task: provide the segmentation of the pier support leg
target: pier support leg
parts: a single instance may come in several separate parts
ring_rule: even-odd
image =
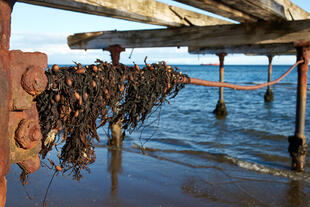
[[[224,96],[223,91],[224,93],[224,89],[225,88],[221,87],[219,89],[219,99],[216,106],[215,110],[212,112],[218,116],[226,116],[228,113],[226,109],[226,106],[224,100]],[[220,63],[219,70],[219,76],[220,82],[223,82],[224,80],[224,57],[228,54],[224,53],[219,53],[221,54],[217,54],[219,58]]]
[[[0,90],[0,124],[1,128],[0,133],[0,207],[5,206],[6,194],[6,181],[5,177],[9,171],[10,165],[16,163],[24,169],[28,173],[32,173],[40,167],[40,161],[38,154],[41,149],[41,135],[36,105],[33,99],[45,89],[47,84],[47,79],[44,74],[47,64],[47,55],[38,52],[32,53],[25,53],[19,50],[9,51],[9,45],[11,30],[11,13],[15,0],[0,0]]]
[[[109,51],[111,56],[112,62],[113,65],[117,65],[119,64],[120,54],[121,52],[125,51],[125,48],[123,48],[119,45],[113,45],[109,46],[110,47],[104,49],[104,50]]]
[[[6,199],[6,181],[5,176],[9,171],[9,159],[10,155],[9,140],[9,128],[8,124],[9,116],[9,102],[11,91],[9,80],[9,66],[10,62],[9,55],[9,47],[11,24],[11,12],[13,7],[14,1],[4,0],[0,0],[0,74],[0,99],[1,97],[0,106],[0,124],[1,128],[0,133],[0,207],[4,207]]]
[[[273,93],[271,89],[271,85],[270,87],[269,85],[264,96],[264,98],[265,102],[269,102],[273,101],[274,97]],[[268,82],[272,81],[271,80],[272,70],[272,61],[273,57],[274,56],[270,55],[268,57],[269,62],[268,73]]]
[[[110,127],[112,134],[112,140],[109,140],[108,144],[116,147],[120,147],[122,144],[123,139],[122,126],[122,121],[120,120],[116,123],[110,123]],[[119,45],[112,45],[105,49],[106,50],[110,52],[111,57],[113,65],[117,65],[119,64],[120,54],[121,52],[125,51],[125,48],[123,48]],[[118,111],[118,109],[113,109],[114,113]]]
[[[124,137],[122,131],[122,121],[120,120],[116,123],[110,123],[110,126],[109,126],[112,133],[112,138],[113,139],[109,140],[108,144],[112,146],[119,147],[123,146],[122,145],[122,142]]]
[[[310,44],[306,45],[296,46],[297,52],[297,59],[299,60],[304,59],[302,60],[306,61],[298,66],[298,79],[297,94],[296,115],[296,119],[295,132],[294,136],[290,136],[288,140],[289,142],[289,152],[291,156],[292,160],[292,169],[298,171],[304,171],[305,164],[306,160],[306,153],[307,149],[306,138],[304,134],[305,121],[306,113],[306,106],[307,84],[307,77],[308,67],[310,55]]]

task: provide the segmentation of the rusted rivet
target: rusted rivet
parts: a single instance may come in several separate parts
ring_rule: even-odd
[[[23,119],[19,124],[18,127],[15,132],[15,139],[21,148],[28,149],[29,149],[33,147],[42,139],[42,135],[40,129],[39,124],[34,121],[28,120]]]
[[[43,72],[42,68],[41,68],[34,66],[30,66],[22,76],[21,80],[21,84],[24,90],[31,95],[34,96],[38,95],[45,90],[48,81],[47,79]]]
[[[26,160],[22,161],[18,163],[17,163],[23,170],[25,174],[29,174],[34,172],[38,170],[40,167],[40,159],[38,155],[34,156]]]

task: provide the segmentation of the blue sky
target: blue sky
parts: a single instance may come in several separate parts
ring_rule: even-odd
[[[11,49],[19,49],[25,51],[39,51],[47,54],[49,64],[70,64],[74,61],[84,64],[91,64],[98,58],[104,60],[110,61],[110,57],[108,52],[100,50],[90,50],[86,51],[80,50],[71,50],[67,45],[67,36],[74,33],[85,32],[111,30],[131,30],[142,29],[163,28],[163,27],[132,22],[105,17],[74,12],[37,6],[21,3],[16,3],[13,10],[12,17]],[[121,55],[120,63],[129,64],[134,62],[139,63],[143,63],[145,56],[148,56],[148,62],[157,62],[165,59],[169,64],[194,64],[218,62],[217,56],[213,55],[190,55],[187,51],[187,47],[181,47],[180,49],[174,48],[154,48],[134,49],[130,60],[129,57],[133,49],[127,49]],[[267,64],[267,58],[263,56],[247,56],[237,54],[233,55],[228,55],[225,59],[225,64]],[[274,64],[292,64],[297,59],[293,56],[276,56],[274,59]],[[291,0],[309,12],[310,12],[310,0]],[[207,12],[189,7],[185,7],[182,5],[169,0],[160,0],[163,2],[175,5],[202,13],[207,14]]]

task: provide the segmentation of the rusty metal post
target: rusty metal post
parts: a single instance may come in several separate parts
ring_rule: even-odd
[[[108,144],[113,146],[120,147],[122,144],[123,139],[122,126],[122,121],[120,120],[116,123],[110,123],[110,127],[112,134],[112,139],[108,141],[110,142]],[[121,52],[125,51],[125,48],[123,48],[119,45],[112,45],[105,49],[106,50],[110,52],[110,53],[113,65],[117,65],[119,64],[120,54]],[[112,110],[114,111],[118,111],[118,108],[116,108]]]
[[[10,165],[16,163],[23,168],[25,173],[31,173],[37,170],[40,166],[40,161],[38,154],[41,148],[41,135],[36,105],[33,101],[34,97],[42,92],[46,87],[47,83],[47,79],[44,73],[47,66],[47,56],[42,53],[25,53],[19,50],[13,51],[9,51],[9,47],[11,24],[11,13],[15,0],[0,0],[0,70],[1,74],[0,79],[0,124],[1,128],[0,133],[0,207],[5,206],[6,194],[6,183],[5,176],[9,171]]]
[[[270,102],[274,100],[274,96],[272,90],[271,91],[271,86],[268,86],[268,87],[264,96],[264,99],[266,102]],[[272,63],[273,55],[268,55],[269,64],[268,71],[268,82],[271,82],[272,68]]]
[[[307,149],[306,138],[304,134],[305,121],[306,113],[306,106],[307,84],[307,74],[309,66],[310,50],[310,44],[305,45],[296,45],[297,53],[297,60],[304,60],[304,63],[298,66],[298,81],[297,92],[296,115],[295,132],[294,136],[289,137],[289,151],[292,158],[292,169],[298,171],[304,171],[305,164],[306,160],[306,155]]]
[[[6,181],[5,176],[9,171],[9,156],[10,158],[9,137],[8,123],[9,117],[9,102],[11,90],[9,79],[9,47],[11,24],[11,14],[13,6],[15,1],[4,0],[0,0],[0,74],[0,99],[1,97],[0,106],[0,124],[1,128],[0,133],[0,207],[4,207],[6,199]]]
[[[110,47],[103,49],[110,52],[111,57],[113,65],[117,65],[119,64],[120,54],[121,52],[125,51],[125,48],[123,48],[119,45],[110,45],[112,46],[108,46]]]
[[[225,88],[221,87],[219,89],[219,99],[215,109],[213,112],[214,113],[218,116],[226,116],[228,113],[226,109],[226,106],[224,100],[224,89]],[[220,66],[219,64],[219,78],[220,82],[223,82],[224,80],[224,57],[228,54],[224,53],[221,53],[216,55],[219,57]]]

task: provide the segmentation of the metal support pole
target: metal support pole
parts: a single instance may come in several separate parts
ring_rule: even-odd
[[[119,45],[110,45],[112,46],[108,46],[110,47],[103,49],[110,52],[111,57],[113,65],[117,65],[119,64],[120,54],[121,52],[125,51],[125,48],[123,48]]]
[[[0,133],[0,207],[4,207],[6,199],[6,181],[5,176],[9,171],[9,159],[10,155],[9,140],[9,127],[8,123],[9,117],[9,100],[11,92],[10,90],[9,73],[9,66],[10,62],[9,55],[9,46],[11,31],[11,12],[15,1],[4,0],[0,0],[0,70],[1,74],[0,79],[0,96],[1,100],[0,105],[0,124],[1,128]]]
[[[226,116],[228,113],[226,109],[226,106],[224,100],[224,89],[225,88],[221,87],[219,89],[219,99],[215,109],[213,112],[214,113],[218,116]],[[224,53],[221,53],[216,55],[219,57],[220,66],[219,64],[219,78],[220,82],[223,82],[224,80],[224,57],[228,54]]]
[[[271,85],[270,87],[269,85],[264,96],[264,100],[267,102],[269,102],[273,101],[274,98],[273,93],[271,89]],[[268,71],[268,82],[271,82],[272,68],[272,61],[273,57],[272,55],[268,55],[269,64]]]
[[[307,84],[307,74],[309,66],[310,50],[310,42],[309,44],[299,45],[296,46],[297,52],[297,60],[304,60],[304,63],[298,66],[298,81],[297,92],[296,115],[295,132],[294,136],[289,137],[289,151],[292,158],[292,169],[298,171],[304,171],[305,164],[306,160],[306,155],[307,149],[306,138],[304,134],[305,121],[306,113],[306,106]]]
[[[119,147],[123,144],[122,143],[124,136],[122,132],[122,121],[120,120],[115,123],[110,123],[110,127],[112,134],[112,138],[113,139],[109,140],[108,144],[114,146]],[[123,51],[125,51],[125,48],[123,48],[119,45],[112,45],[105,49],[106,50],[110,52],[111,57],[113,65],[117,65],[119,64],[120,54]],[[118,110],[118,108],[114,108],[113,110],[115,114]]]

